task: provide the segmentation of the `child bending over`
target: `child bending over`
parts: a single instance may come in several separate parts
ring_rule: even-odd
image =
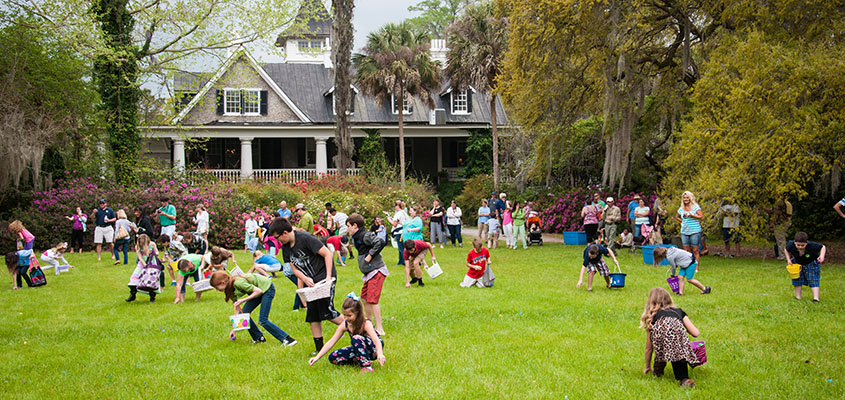
[[[32,282],[29,275],[31,267],[31,250],[19,250],[14,252],[10,252],[5,255],[5,259],[8,271],[13,275],[13,289],[18,291],[22,286],[21,278],[26,282],[28,287],[32,287]]]
[[[35,238],[33,234],[28,231],[23,225],[21,221],[15,220],[9,224],[8,228],[15,236],[19,243],[18,246],[18,250],[32,250]]]
[[[268,254],[264,254],[260,251],[255,251],[253,254],[254,263],[248,272],[251,273],[257,272],[263,276],[269,276],[269,273],[274,273],[279,271],[283,268],[281,262],[275,257]]]
[[[313,365],[330,350],[338,342],[345,332],[349,333],[351,346],[344,347],[333,352],[329,355],[329,361],[334,365],[357,364],[361,369],[362,373],[373,372],[372,361],[377,360],[382,367],[386,360],[383,351],[383,341],[376,332],[371,321],[365,318],[363,307],[358,296],[353,293],[349,293],[342,306],[342,313],[345,322],[339,325],[335,333],[317,355],[308,360],[309,365]]]
[[[198,254],[185,254],[178,262],[178,269],[177,290],[178,292],[174,301],[174,304],[184,302],[184,296],[186,291],[185,286],[189,277],[193,278],[196,283],[199,279],[199,271],[205,268],[205,262],[202,256]],[[200,301],[202,292],[196,292],[196,301]]]
[[[590,244],[585,249],[583,255],[583,263],[580,271],[579,278],[576,288],[580,288],[583,283],[583,278],[585,271],[589,271],[588,275],[587,290],[592,292],[592,284],[596,272],[605,279],[607,288],[610,288],[609,270],[602,256],[610,256],[613,260],[616,266],[619,267],[619,263],[613,251],[603,246],[596,244]]]
[[[43,269],[54,268],[55,272],[55,275],[59,275],[61,270],[62,272],[74,267],[69,264],[63,255],[65,251],[67,251],[68,246],[66,242],[63,242],[58,244],[53,248],[47,250],[41,255],[40,259],[46,263]],[[62,261],[61,265],[59,261]]]
[[[695,382],[689,378],[687,364],[694,367],[699,365],[699,360],[691,348],[687,333],[697,338],[700,333],[683,310],[674,306],[669,292],[662,288],[655,288],[650,291],[641,320],[640,328],[646,329],[647,335],[645,349],[645,364],[644,375],[653,372],[656,377],[662,376],[667,363],[671,363],[675,377],[681,387],[694,387]],[[652,370],[651,361],[654,353],[654,366]]]
[[[410,288],[412,283],[418,283],[419,288],[424,286],[420,264],[425,264],[425,257],[426,251],[430,252],[432,263],[436,263],[436,258],[434,252],[433,247],[423,240],[406,240],[404,243],[404,251],[403,255],[406,273],[406,288]],[[415,276],[412,280],[410,277],[412,272]]]
[[[171,278],[171,286],[176,286],[176,278],[174,274],[174,268],[179,259],[188,253],[184,245],[178,240],[171,240],[171,237],[163,233],[158,239],[158,245],[163,249],[165,249],[166,255],[164,260],[162,260]],[[164,274],[161,274],[161,278],[160,282],[161,286],[164,286]]]
[[[797,232],[793,241],[789,241],[785,247],[786,261],[790,264],[801,264],[801,269],[800,274],[798,279],[793,279],[792,282],[794,289],[795,298],[799,300],[802,298],[802,286],[809,286],[813,296],[813,303],[819,303],[820,264],[824,262],[826,251],[826,246],[815,242],[808,241],[808,235],[804,232]]]
[[[653,252],[654,266],[656,267],[665,259],[670,263],[671,275],[675,276],[676,268],[679,268],[680,276],[684,278],[679,280],[679,295],[684,295],[685,281],[701,289],[701,294],[709,294],[712,289],[710,286],[705,286],[693,277],[696,273],[697,263],[693,254],[685,250],[673,247],[656,247]]]

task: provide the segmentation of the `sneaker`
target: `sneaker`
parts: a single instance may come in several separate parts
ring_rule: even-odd
[[[172,281],[170,286],[176,286],[177,284],[175,281],[173,283]]]
[[[374,370],[371,366],[369,367],[362,367],[361,369],[361,373],[369,373],[374,372]]]
[[[282,340],[282,346],[287,347],[293,346],[297,344],[298,342],[290,336],[287,336],[286,338]]]
[[[726,254],[724,257],[729,259],[733,259],[734,257],[734,256],[730,254]]]
[[[252,344],[266,343],[266,338],[263,336],[256,340],[253,340]]]
[[[713,289],[709,286],[706,286],[704,290],[704,291],[701,292],[701,294],[707,294],[711,293],[711,289]]]
[[[445,247],[441,244],[440,247],[442,249]]]
[[[417,283],[419,280],[416,278],[412,278],[409,283],[412,284]]]
[[[462,248],[462,246],[463,248],[462,243],[460,243],[459,246],[460,247]]]
[[[817,299],[813,299],[812,302],[814,303],[818,303],[821,302]]]
[[[692,388],[696,385],[695,384],[694,380],[690,379],[685,379],[680,382],[680,386],[684,388]]]
[[[418,281],[418,285],[419,287],[423,287],[425,286],[424,282],[420,279]]]

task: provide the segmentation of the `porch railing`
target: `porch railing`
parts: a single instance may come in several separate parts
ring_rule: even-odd
[[[257,181],[266,182],[284,182],[286,183],[310,179],[317,176],[317,169],[299,168],[293,168],[289,169],[259,169],[253,170],[252,178]],[[240,176],[240,170],[236,169],[217,169],[213,170],[195,170],[189,171],[189,175],[196,174],[205,174],[210,175],[219,180],[230,182],[238,182],[242,180]],[[348,175],[360,175],[360,168],[347,169]],[[332,175],[338,174],[338,169],[334,168],[327,169],[327,174]]]

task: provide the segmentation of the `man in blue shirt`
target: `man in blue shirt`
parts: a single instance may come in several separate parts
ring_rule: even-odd
[[[634,226],[634,236],[636,237],[640,236],[641,233],[638,225],[635,225],[634,222],[636,220],[635,211],[640,205],[641,201],[641,197],[635,193],[634,199],[628,204],[627,212],[628,211],[626,222]]]
[[[110,207],[108,207],[105,199],[99,199],[99,208],[95,209],[93,212],[96,222],[96,227],[94,233],[94,241],[96,244],[96,250],[98,258],[98,261],[101,261],[101,252],[103,243],[109,245],[108,253],[112,253],[111,245],[113,247],[114,235],[114,228],[112,224],[117,220],[115,213]]]
[[[278,214],[283,218],[290,219],[291,215],[291,210],[287,208],[287,204],[284,200],[280,202],[280,209],[277,210]]]
[[[488,201],[488,206],[490,209],[490,213],[489,217],[492,218],[497,218],[498,214],[498,200],[496,196],[496,192],[492,192],[491,197]]]
[[[506,208],[506,194],[504,193],[500,193],[499,198],[495,204],[496,204],[497,215],[501,226],[502,222],[503,214]]]

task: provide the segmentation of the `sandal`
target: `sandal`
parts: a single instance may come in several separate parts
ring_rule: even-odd
[[[680,382],[680,386],[686,388],[692,388],[696,385],[695,384],[694,380],[690,379],[685,379]]]
[[[700,294],[707,294],[711,293],[711,289],[713,289],[709,286],[706,286],[704,290],[700,292],[702,293]]]

